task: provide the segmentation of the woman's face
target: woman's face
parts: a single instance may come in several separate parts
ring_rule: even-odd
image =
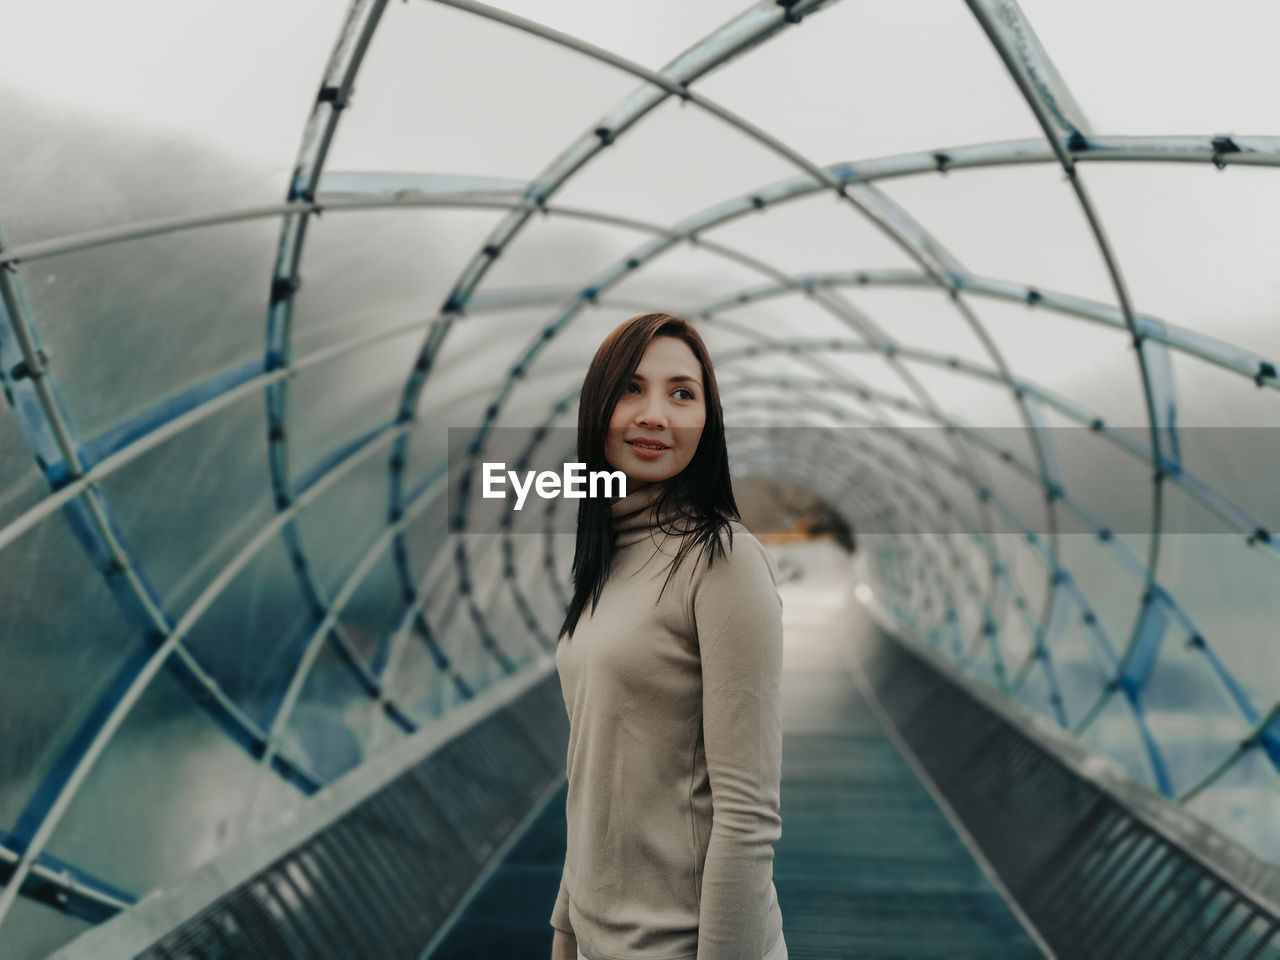
[[[659,483],[676,475],[688,465],[696,452],[706,418],[705,396],[700,365],[694,353],[684,341],[674,337],[660,336],[653,339],[646,349],[634,375],[616,405],[609,424],[605,453],[610,466],[625,473],[630,483]]]

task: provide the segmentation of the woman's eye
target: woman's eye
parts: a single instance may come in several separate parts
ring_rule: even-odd
[[[625,392],[641,392],[637,383],[633,381],[628,386]]]
[[[680,399],[686,399],[691,400],[695,398],[692,391],[687,388],[680,388],[675,392],[680,395]]]

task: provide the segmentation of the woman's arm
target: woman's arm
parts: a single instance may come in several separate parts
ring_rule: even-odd
[[[551,960],[577,960],[578,953],[575,935],[556,929],[553,938]]]
[[[561,882],[550,922],[555,929],[553,940],[551,960],[577,960],[577,942],[569,918],[569,897],[562,869]]]
[[[754,960],[765,955],[775,842],[780,838],[781,725],[782,607],[768,555],[755,538],[738,530],[731,553],[700,569],[692,584],[691,601],[702,661],[704,746],[713,800],[713,823],[703,870],[697,960]]]

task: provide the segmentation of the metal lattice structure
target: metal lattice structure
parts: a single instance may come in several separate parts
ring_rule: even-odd
[[[241,786],[212,806],[240,837],[268,827],[284,810],[508,675],[545,667],[564,604],[569,544],[553,531],[553,509],[495,540],[467,534],[474,477],[496,426],[532,426],[525,458],[547,450],[572,420],[581,374],[599,336],[570,330],[654,307],[654,296],[627,289],[672,259],[697,256],[754,281],[725,288],[717,276],[661,303],[704,326],[721,378],[730,425],[752,435],[733,447],[737,472],[796,478],[845,513],[873,560],[874,590],[901,623],[1003,694],[1023,701],[1160,791],[1274,860],[1280,761],[1280,691],[1253,623],[1274,624],[1278,544],[1267,519],[1275,491],[1246,499],[1211,478],[1188,450],[1176,368],[1212,366],[1264,397],[1273,423],[1277,358],[1140,310],[1085,169],[1184,165],[1215,178],[1280,164],[1280,137],[1096,135],[1013,0],[968,0],[967,9],[1039,131],[1035,137],[838,162],[809,155],[703,91],[712,75],[798,32],[818,29],[834,0],[761,0],[656,70],[582,39],[474,0],[432,0],[417,14],[476,17],[623,76],[635,89],[528,178],[327,169],[358,85],[400,5],[354,0],[340,25],[280,201],[203,205],[155,216],[119,216],[69,229],[25,215],[0,244],[0,376],[11,408],[3,429],[0,512],[7,660],[0,725],[19,748],[0,780],[0,943],[21,925],[47,948],[199,864],[231,840],[184,833],[180,816],[166,822],[175,856],[115,872],[102,834],[144,829],[127,810],[100,801],[138,769],[152,720],[187,724],[165,749]],[[1004,172],[1056,168],[1109,284],[1109,301],[970,270],[889,188],[941,176],[957,191],[970,171]],[[789,173],[665,223],[559,198],[667,103],[707,126],[726,128]],[[1109,334],[1131,350],[1144,423],[1129,426],[1025,373],[1005,355],[987,311],[1011,306]],[[308,279],[383,269],[343,235],[344,223],[391,225],[394,218],[441,225],[454,254],[417,263],[443,294],[408,321],[399,294],[334,307],[305,297]],[[893,260],[799,271],[732,240],[732,229],[827,195],[853,229],[870,230]],[[1269,590],[1207,626],[1166,575],[1172,496],[1240,548],[1232,561]],[[226,295],[266,324],[262,348],[165,345],[151,289],[213,321],[229,278],[202,274],[206,262],[236,257],[262,271],[251,292]],[[1146,478],[1146,516],[1135,530],[1114,530],[1055,442],[1070,427]],[[508,286],[491,280],[499,262],[530,248],[542,223],[629,238],[591,272],[562,257],[567,274],[548,287],[536,262]],[[158,326],[152,354],[117,361],[179,371],[141,387],[84,387],[80,354],[116,347],[95,325]],[[900,336],[859,298],[923,296],[975,345],[966,355]],[[1009,403],[1015,427],[993,430],[964,416],[937,389],[949,377],[981,385]],[[89,679],[36,705],[23,677],[44,644]],[[190,284],[146,273],[103,317],[90,288],[149,255]],[[476,428],[461,464],[445,460],[438,430],[440,418]],[[56,271],[89,277],[65,303],[47,292]],[[1004,492],[1013,481],[1032,491],[1035,516]],[[451,481],[462,497],[445,509]]]

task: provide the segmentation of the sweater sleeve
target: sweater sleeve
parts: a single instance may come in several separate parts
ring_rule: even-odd
[[[570,934],[574,933],[569,917],[569,898],[563,870],[557,897],[550,920],[550,925],[559,930]]]
[[[781,836],[780,795],[782,741],[780,695],[783,654],[782,607],[771,563],[762,544],[741,529],[735,532],[732,550],[700,570],[692,585],[691,602],[702,662],[704,747],[712,794],[713,816],[701,887],[697,960],[753,960],[763,957],[773,874],[774,844]]]

